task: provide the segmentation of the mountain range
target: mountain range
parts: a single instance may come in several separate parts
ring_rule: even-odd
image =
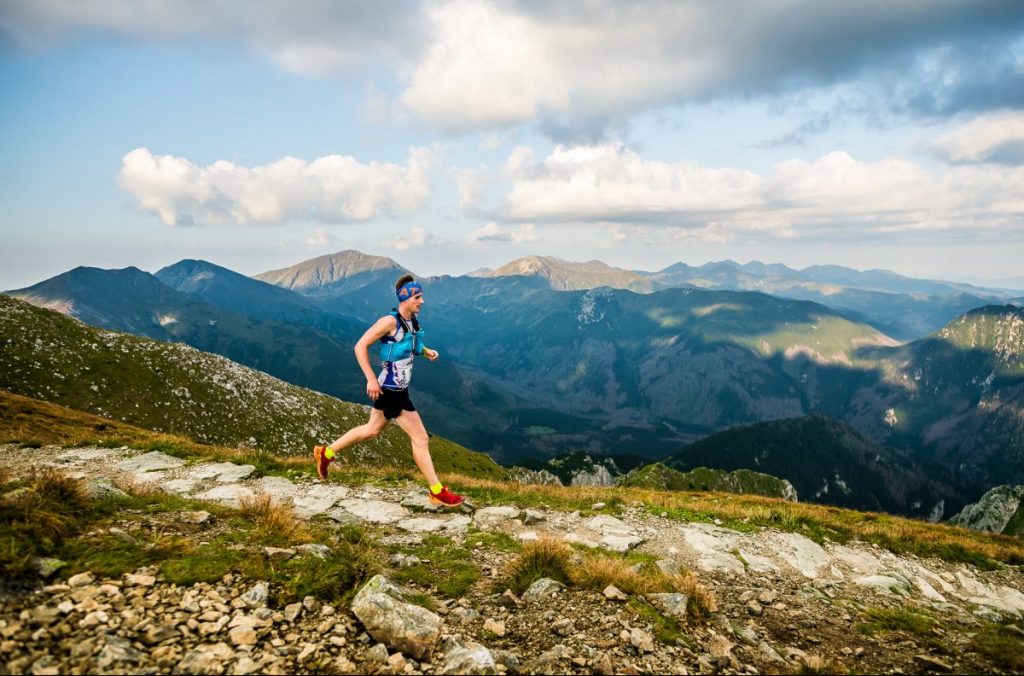
[[[996,290],[824,266],[797,271],[779,265],[722,263],[686,269],[680,264],[654,274],[624,271],[596,262],[573,264],[534,256],[489,272],[424,278],[427,301],[421,314],[429,344],[442,351],[442,360],[417,368],[415,398],[432,430],[505,462],[554,456],[571,451],[635,454],[654,459],[724,428],[821,413],[846,423],[872,443],[910,451],[923,462],[935,462],[974,486],[1024,476],[1020,310]],[[353,401],[363,401],[362,379],[350,349],[367,324],[393,305],[393,280],[407,269],[390,260],[349,251],[250,278],[202,261],[183,261],[151,275],[135,269],[109,271],[81,268],[11,294],[103,327],[182,342],[220,354],[292,382]],[[708,287],[748,285],[755,278],[774,294],[779,279],[799,279],[802,290],[827,283],[832,297],[853,294],[924,307],[944,298],[943,312],[972,305],[935,330],[908,342],[879,329],[892,305],[875,305],[871,313],[765,293]]]

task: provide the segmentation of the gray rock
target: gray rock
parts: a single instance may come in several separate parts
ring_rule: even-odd
[[[211,674],[224,674],[226,663],[234,657],[234,651],[226,644],[222,642],[213,644],[201,644],[185,654],[175,667],[174,672],[179,673],[200,675]]]
[[[286,606],[283,613],[285,620],[293,624],[303,612],[303,607],[301,603],[296,602]]]
[[[622,553],[630,550],[643,542],[643,538],[635,535],[616,535],[611,534],[603,536],[600,545],[609,550]]]
[[[116,463],[115,468],[122,471],[143,476],[151,472],[158,472],[181,467],[185,464],[184,460],[156,451],[147,453],[124,460]]]
[[[535,509],[525,509],[521,515],[521,519],[524,525],[530,525],[546,521],[546,517],[544,513]]]
[[[632,628],[629,633],[629,643],[641,653],[647,653],[654,652],[655,647],[653,638],[649,633],[637,628]]]
[[[473,519],[479,526],[489,526],[506,521],[516,519],[520,516],[521,511],[517,508],[510,506],[493,506],[479,509],[475,512]]]
[[[292,498],[295,513],[301,517],[308,517],[325,512],[349,495],[350,489],[346,487],[333,484],[314,484],[301,487]]]
[[[764,611],[763,606],[755,600],[751,600],[746,604],[746,608],[750,615],[757,616],[761,616]]]
[[[502,621],[497,621],[492,618],[487,618],[484,623],[483,626],[484,631],[499,637],[503,637],[506,632],[506,624]]]
[[[467,528],[471,521],[470,517],[463,515],[447,518],[414,517],[400,520],[396,523],[397,527],[408,532],[418,533],[441,532],[462,532]]]
[[[269,590],[267,584],[263,582],[258,582],[242,595],[243,602],[250,608],[260,608],[266,606],[269,595]]]
[[[234,507],[238,507],[242,498],[250,498],[255,495],[253,491],[244,485],[236,484],[224,484],[213,488],[195,496],[196,499],[222,503]]]
[[[214,479],[219,483],[236,483],[249,477],[256,468],[251,465],[243,465],[227,462],[220,463],[203,463],[191,467],[188,473],[188,478],[203,480]]]
[[[180,634],[173,624],[160,624],[158,625],[150,625],[141,638],[142,643],[148,646],[155,646],[167,641],[173,640],[179,638]]]
[[[209,512],[201,510],[202,511],[190,511],[180,512],[178,515],[178,520],[184,523],[188,523],[196,525],[200,525],[208,522],[211,516]]]
[[[382,643],[377,643],[368,650],[365,655],[365,660],[370,663],[379,664],[385,663],[389,656],[388,647]]]
[[[555,580],[548,578],[540,578],[532,583],[528,589],[522,594],[522,601],[527,602],[539,601],[550,596],[556,595],[559,591],[565,588],[565,585]]]
[[[623,601],[627,601],[629,596],[613,585],[609,584],[604,589],[602,593],[608,600]]]
[[[331,553],[331,548],[327,545],[316,543],[297,545],[294,550],[310,556],[314,556],[320,559],[326,559]]]
[[[420,564],[421,562],[420,558],[414,554],[394,553],[389,559],[389,564],[397,568],[402,568],[409,567]]]
[[[111,479],[106,477],[97,477],[89,479],[85,482],[83,487],[87,495],[94,500],[98,500],[108,498],[114,498],[125,499],[129,497],[127,493],[114,486]]]
[[[565,618],[561,618],[550,625],[552,631],[560,636],[567,636],[571,634],[575,631],[575,627],[571,619]]]
[[[903,596],[909,596],[911,588],[911,583],[901,576],[897,575],[890,576],[884,575],[870,575],[856,578],[852,581],[857,585],[870,587]]]
[[[494,658],[490,651],[481,644],[470,641],[461,641],[454,638],[446,642],[444,649],[445,655],[437,670],[437,674],[496,674],[496,666]]]
[[[281,548],[266,546],[263,547],[263,552],[266,557],[271,560],[288,560],[295,556],[296,552],[295,548]]]
[[[353,499],[342,500],[339,504],[340,508],[350,514],[362,520],[381,524],[395,523],[410,516],[408,510],[394,503],[370,499]]]
[[[69,579],[68,577],[67,583],[69,587],[74,588],[87,586],[93,584],[95,581],[95,575],[91,572],[88,571],[71,576]]]
[[[655,564],[661,571],[667,575],[682,574],[682,567],[677,561],[669,559],[660,559],[655,562]]]
[[[670,615],[679,619],[685,620],[687,616],[688,596],[681,593],[652,593],[647,596],[665,610]]]
[[[373,638],[417,659],[429,655],[440,635],[442,623],[440,616],[424,608],[405,602],[403,591],[382,575],[372,577],[359,591],[351,603],[351,609]]]

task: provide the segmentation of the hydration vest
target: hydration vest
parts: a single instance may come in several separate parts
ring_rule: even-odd
[[[393,309],[390,314],[396,318],[398,326],[394,335],[387,335],[380,338],[379,351],[381,360],[385,362],[397,362],[422,353],[424,331],[420,328],[418,320],[414,315],[412,319],[412,330],[408,325],[397,309]]]

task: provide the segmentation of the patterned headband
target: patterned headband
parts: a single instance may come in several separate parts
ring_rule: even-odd
[[[410,299],[418,293],[422,293],[422,286],[417,282],[413,281],[407,283],[398,289],[396,293],[399,302],[400,302]]]

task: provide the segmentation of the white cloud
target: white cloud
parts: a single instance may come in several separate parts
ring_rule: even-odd
[[[392,239],[382,242],[383,246],[400,251],[404,251],[415,248],[438,245],[444,243],[444,240],[431,234],[421,227],[412,227],[408,233],[396,235]]]
[[[469,232],[466,238],[471,242],[491,241],[521,243],[538,241],[535,224],[523,224],[516,226],[501,226],[493,222]]]
[[[933,0],[929,2],[841,2],[757,0],[707,2],[672,0],[593,0],[583,3],[542,3],[529,0],[395,0],[391,2],[310,0],[296,4],[270,0],[234,0],[7,0],[0,4],[0,26],[5,44],[38,47],[75,34],[115,33],[137,39],[232,41],[246,45],[295,73],[338,76],[370,72],[396,78],[403,88],[398,100],[405,109],[439,128],[457,132],[541,122],[545,129],[594,138],[594,128],[649,107],[784,93],[851,82],[878,85],[863,96],[864,107],[932,115],[1024,106],[1018,41],[1024,24],[1024,5],[1016,0]],[[374,102],[370,109],[387,110]]]
[[[124,155],[119,176],[120,185],[137,199],[141,209],[154,212],[168,226],[205,223],[279,223],[295,220],[311,220],[336,223],[366,221],[377,217],[413,213],[425,203],[430,193],[430,174],[434,159],[432,151],[424,148],[412,148],[406,165],[372,162],[364,164],[349,156],[329,155],[310,162],[290,157],[249,169],[221,159],[208,166],[199,166],[186,159],[169,155],[154,155],[144,147]]]
[[[936,154],[949,161],[958,163],[981,162],[995,162],[1011,164],[1024,164],[1024,111],[1001,111],[996,113],[980,116],[964,124],[934,141],[930,146]]]
[[[322,228],[318,228],[304,239],[307,249],[315,251],[328,249],[335,250],[341,248],[342,240],[333,234]]]
[[[705,167],[692,162],[671,163],[646,159],[619,143],[592,146],[558,147],[541,161],[529,161],[529,152],[514,151],[507,164],[512,184],[503,201],[491,214],[499,220],[512,222],[587,223],[609,225],[613,236],[620,236],[625,225],[657,225],[693,231],[708,241],[754,236],[793,237],[825,233],[837,238],[917,232],[946,233],[954,235],[996,233],[1020,236],[1024,209],[1024,167],[962,165],[928,168],[899,157],[867,162],[838,151],[826,154],[811,162],[789,160],[762,174],[739,169]]]

